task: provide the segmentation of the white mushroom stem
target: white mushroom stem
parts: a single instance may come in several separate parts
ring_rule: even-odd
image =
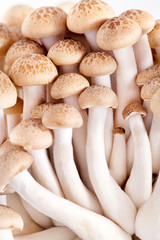
[[[24,120],[30,117],[31,112],[39,105],[45,102],[46,96],[46,92],[44,84],[39,86],[23,86],[24,101],[23,112],[23,120]]]
[[[118,184],[121,186],[123,185],[127,177],[127,172],[126,155],[126,145],[125,136],[126,135],[117,133],[115,134],[114,135],[113,146],[111,156],[109,167],[110,171],[111,174]]]
[[[136,84],[135,82],[135,78],[137,74],[137,68],[135,59],[133,49],[132,47],[126,47],[121,49],[113,51],[115,57],[118,63],[117,74],[116,73],[117,92],[119,103],[118,107],[116,110],[116,117],[115,115],[116,126],[119,126],[124,128],[126,133],[126,138],[128,138],[130,131],[128,122],[123,119],[122,113],[125,106],[134,101],[139,102],[140,102],[140,97],[139,88]]]
[[[132,136],[131,134],[127,141],[126,151],[127,157],[127,175],[129,176],[133,165],[134,159],[134,154],[133,141]]]
[[[15,114],[11,115],[7,114],[6,116],[7,128],[8,132],[8,136],[10,136],[10,134],[13,128],[19,124],[21,122],[22,118],[21,114]]]
[[[2,144],[5,139],[6,141],[7,136],[7,132],[6,127],[4,116],[3,109],[0,109],[0,146]]]
[[[160,64],[160,47],[156,47],[158,48],[155,48],[155,52],[156,51],[159,62]]]
[[[54,146],[54,160],[56,171],[57,174],[66,198],[79,205],[83,207],[98,213],[102,214],[102,211],[99,203],[98,200],[94,194],[88,190],[82,182],[80,178],[75,164],[73,155],[72,138],[72,128],[65,128],[61,129],[58,129],[54,130],[55,143]]]
[[[64,35],[63,34],[59,34],[59,35],[52,36],[41,38],[40,39],[40,40],[46,49],[48,52],[49,50],[57,41],[62,40],[64,39]]]
[[[144,202],[148,200],[151,194],[152,190],[152,161],[150,145],[148,136],[141,116],[137,114],[137,116],[129,118],[129,123],[133,140],[134,155],[134,159],[133,166],[131,171],[130,176],[126,184],[125,191],[131,198],[134,202],[137,208],[139,208]]]
[[[159,174],[158,173],[160,169],[160,153],[159,155],[160,149],[160,134],[159,136],[160,128],[160,116],[155,114],[153,114],[153,116],[152,123],[149,135],[150,142],[152,155],[152,169],[153,173]]]
[[[87,151],[87,160],[90,178],[95,191],[98,198],[100,202],[105,215],[115,222],[124,229],[127,233],[134,234],[134,222],[136,213],[136,209],[133,203],[128,196],[124,193],[116,182],[111,176],[107,165],[105,157],[104,138],[104,129],[107,113],[107,109],[103,107],[94,107],[89,110],[88,126],[87,147],[86,145]]]
[[[73,64],[75,65],[61,65],[60,68],[60,74],[71,73],[79,73],[79,68],[78,64]]]
[[[97,44],[96,39],[97,31],[99,30],[92,30],[94,31],[86,32],[84,34],[92,50],[96,52],[98,51],[102,51],[102,50]]]
[[[74,129],[73,130],[73,144],[76,155],[76,158],[78,167],[82,180],[85,185],[89,190],[93,191],[93,189],[89,176],[87,163],[86,158],[86,148],[87,130],[87,124],[88,118],[86,110],[81,109],[78,104],[78,97],[79,96],[76,95],[72,96],[64,98],[64,102],[73,106],[79,111],[83,120],[83,124],[80,128]]]
[[[114,223],[108,219],[100,215],[88,210],[81,207],[71,202],[52,193],[37,183],[26,170],[14,177],[10,184],[15,191],[24,199],[31,205],[35,208],[51,218],[55,218],[58,221],[62,223],[69,228],[79,236],[83,239],[88,240],[95,240],[99,239],[104,240],[108,239],[113,240],[117,239],[120,240],[131,240],[131,236],[125,232],[119,227]],[[41,199],[38,202],[37,199]]]
[[[11,229],[6,229],[4,230],[0,230],[0,239],[3,240],[14,240],[13,235]]]
[[[74,233],[69,229],[65,227],[52,227],[52,228],[39,232],[32,234],[20,236],[15,236],[14,239],[17,240],[45,240],[43,239],[50,240],[54,240],[52,239],[59,240],[73,240],[75,237],[75,233]]]

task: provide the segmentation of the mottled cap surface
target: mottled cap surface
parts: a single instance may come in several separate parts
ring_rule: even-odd
[[[68,104],[62,103],[58,104],[53,104],[45,111],[43,115],[42,120],[43,125],[50,129],[67,128],[78,128],[82,126],[83,122],[82,118],[80,114],[77,109],[72,106]]]
[[[84,56],[86,52],[86,48],[83,45],[83,44],[78,41],[77,41],[70,39],[64,39],[66,40],[61,40],[56,42],[49,50],[48,54],[46,55],[57,65],[67,65],[76,64],[80,62]]]
[[[80,71],[84,76],[91,77],[103,75],[112,74],[117,68],[117,64],[115,59],[109,54],[105,52],[91,52],[93,53],[88,53],[83,59],[80,64],[79,69]]]
[[[41,54],[45,55],[45,51],[43,47],[39,44],[38,43],[31,40],[21,40],[19,41],[14,43],[8,50],[5,57],[5,62],[4,69],[6,73],[8,73],[11,66],[15,60],[24,55],[29,54]]]
[[[40,119],[32,118],[21,121],[14,129],[13,129],[10,135],[10,139],[11,143],[24,147],[24,149],[28,150],[32,150],[43,149],[48,148],[52,143],[53,139],[52,132],[48,129],[43,126]]]
[[[150,101],[150,108],[153,113],[157,115],[160,115],[160,88],[158,89],[157,90],[153,95]]]
[[[3,189],[17,174],[30,167],[33,161],[33,159],[32,155],[24,151],[16,150],[3,154],[0,158],[0,189],[4,190]]]
[[[30,118],[37,118],[41,119],[43,115],[43,114],[45,111],[46,110],[50,107],[51,104],[52,106],[52,103],[44,103],[40,105],[35,108],[32,112],[30,116]]]
[[[123,16],[125,16],[135,21],[140,25],[142,32],[142,34],[145,34],[149,32],[154,28],[155,22],[155,21],[152,15],[149,13],[148,12],[136,9],[130,9],[132,10],[128,10],[121,14]]]
[[[14,42],[14,36],[13,34],[7,25],[0,23],[0,56],[4,56],[9,48]]]
[[[38,85],[42,85],[50,83],[56,78],[58,74],[57,70],[55,66],[50,59],[43,55],[37,54],[29,54],[22,56],[16,60],[14,62],[10,68],[9,73],[9,75],[14,82],[17,86],[27,86]]]
[[[113,132],[114,136],[116,134],[124,135],[125,133],[125,129],[121,127],[117,127],[113,129]]]
[[[74,95],[79,94],[86,88],[89,87],[89,83],[88,80],[81,75],[76,73],[66,73],[68,74],[64,74],[57,78],[55,82],[53,84],[51,88],[51,94],[52,98],[57,99],[63,98]]]
[[[3,109],[11,107],[15,105],[17,100],[17,93],[16,88],[12,82],[6,74],[4,74],[1,70],[0,72],[0,109]]]
[[[82,109],[90,108],[96,106],[102,106],[116,108],[118,107],[118,99],[115,93],[109,88],[105,86],[95,85],[93,85],[84,90],[79,97],[78,101],[79,105]]]
[[[8,153],[12,151],[19,150],[21,150],[22,152],[23,148],[21,146],[15,145],[11,143],[9,139],[7,139],[7,140],[3,142],[3,143],[0,147],[0,158],[3,154]]]
[[[67,18],[67,26],[70,31],[81,34],[87,32],[94,30],[97,30],[105,20],[109,19],[115,16],[115,13],[113,9],[106,3],[100,0],[83,0],[74,5],[70,11]]]
[[[154,65],[149,68],[146,69],[137,75],[136,80],[136,84],[139,86],[143,86],[144,84],[144,83],[153,78],[160,77],[160,65],[159,63],[155,65]]]
[[[17,101],[15,105],[9,108],[7,108],[3,110],[4,114],[10,115],[21,114],[23,113],[23,100],[21,98],[17,97]]]
[[[123,48],[129,46],[133,45],[140,37],[142,32],[140,27],[138,23],[124,16],[120,16],[111,19],[105,22],[99,29],[97,35],[97,43],[99,47],[105,50],[114,50]]]
[[[7,206],[1,205],[0,206],[0,230],[10,229],[14,232],[21,231],[23,228],[23,220],[21,216],[13,209]]]
[[[54,7],[42,7],[35,10],[26,17],[22,25],[22,33],[25,37],[32,38],[41,38],[50,36],[55,35],[63,34],[65,32],[66,28],[66,21],[67,15],[62,9]]]
[[[138,115],[142,115],[140,116],[145,117],[147,112],[146,113],[146,109],[139,103],[131,103],[127,105],[124,109],[122,114],[124,119],[124,120],[128,120],[130,117],[134,117]]]
[[[151,79],[144,83],[144,84],[141,90],[141,98],[144,100],[150,100],[155,92],[156,92],[157,89],[160,88],[160,77],[155,78]]]
[[[148,34],[148,38],[151,48],[155,48],[160,47],[160,20],[156,20],[155,26],[154,26],[153,30],[149,33]]]

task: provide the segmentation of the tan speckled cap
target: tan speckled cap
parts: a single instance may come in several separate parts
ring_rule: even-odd
[[[22,33],[25,37],[32,38],[41,38],[50,36],[55,35],[63,34],[65,32],[66,28],[66,19],[67,15],[62,9],[54,7],[42,7],[35,10],[26,17],[22,25]]]
[[[21,216],[13,209],[7,206],[1,205],[0,206],[0,230],[10,229],[14,232],[21,231],[23,228],[23,220]]]
[[[142,88],[141,91],[141,98],[144,100],[150,100],[155,92],[156,92],[157,89],[160,88],[160,77],[156,77],[158,78],[151,79],[146,82],[145,83]]]
[[[0,147],[0,156],[1,156],[6,153],[8,153],[12,151],[18,150],[22,150],[24,149],[20,146],[12,144],[8,138],[7,140],[3,142],[3,143]]]
[[[155,48],[160,47],[160,20],[156,20],[155,26],[154,26],[153,30],[149,33],[148,34],[148,38],[151,48]]]
[[[14,38],[13,33],[12,33],[7,25],[0,23],[0,56],[4,56],[9,48],[14,42]]]
[[[149,13],[148,12],[136,9],[131,9],[126,11],[121,14],[123,16],[125,16],[137,22],[140,26],[142,30],[142,34],[145,34],[149,32],[154,28],[155,22],[155,21],[152,15]]]
[[[57,65],[69,65],[76,64],[80,62],[84,56],[86,52],[86,48],[78,41],[77,41],[70,39],[64,39],[66,40],[61,40],[56,42],[49,50],[48,54],[46,55]]]
[[[104,21],[115,16],[115,13],[113,9],[106,3],[100,0],[83,0],[75,4],[75,5],[70,11],[67,18],[67,27],[68,27],[70,31],[77,33],[83,33],[98,29]]]
[[[14,61],[14,62],[10,68],[9,73],[9,75],[16,85],[21,86],[43,85],[50,83],[56,78],[58,74],[57,70],[55,66],[50,59],[43,55],[37,54],[29,54],[27,55],[21,56],[21,57]]]
[[[39,44],[33,41],[29,40],[21,40],[19,41],[14,43],[8,50],[5,57],[5,62],[4,69],[7,74],[9,71],[10,66],[12,65],[14,61],[23,55],[30,54],[41,54],[45,55],[45,51],[43,47]]]
[[[140,116],[145,117],[147,112],[146,113],[146,109],[139,103],[131,103],[127,105],[124,109],[122,114],[124,119],[124,120],[128,120],[130,117],[134,117],[138,115],[142,115]]]
[[[138,40],[141,35],[142,32],[140,27],[138,23],[124,16],[120,16],[111,19],[105,22],[99,29],[97,35],[97,43],[99,47],[105,50],[114,50],[122,48],[133,45]]]
[[[9,115],[22,114],[23,112],[23,100],[21,98],[17,97],[17,101],[15,105],[13,107],[7,108],[3,110],[4,114]]]
[[[75,4],[74,2],[63,2],[59,4],[58,3],[57,7],[60,8],[68,14],[71,9]]]
[[[121,127],[117,127],[113,129],[113,134],[117,134],[124,135],[125,133],[125,129]]]
[[[4,188],[17,174],[30,167],[33,161],[33,159],[32,155],[24,151],[19,150],[15,150],[4,154],[0,157],[0,190]]]
[[[15,105],[17,100],[17,93],[16,88],[12,82],[6,74],[4,74],[1,70],[0,72],[0,109],[3,109],[11,107]]]
[[[34,9],[32,7],[25,5],[15,5],[11,7],[5,12],[5,13],[2,19],[2,20],[6,25],[11,26],[21,26],[26,16],[31,13]]]
[[[63,98],[74,95],[79,94],[86,88],[89,87],[90,84],[89,84],[88,80],[81,75],[76,73],[66,73],[68,74],[64,74],[57,78],[55,82],[53,84],[51,88],[51,94],[52,98],[57,99]]]
[[[158,89],[157,90],[153,95],[150,101],[150,107],[151,111],[155,114],[160,115],[160,88]]]
[[[143,86],[144,83],[153,78],[160,77],[160,64],[156,64],[156,65],[149,67],[151,68],[146,69],[137,75],[136,80],[136,84],[139,86]]]
[[[95,85],[93,85],[84,90],[79,97],[78,101],[79,105],[82,109],[90,108],[96,106],[102,106],[116,108],[118,107],[118,99],[116,95],[113,91],[113,90],[105,86]]]
[[[10,135],[10,139],[11,143],[24,147],[24,149],[29,150],[44,149],[49,147],[52,143],[53,139],[52,132],[48,129],[43,126],[40,119],[33,118],[29,118],[20,122],[12,131]]]
[[[77,109],[72,106],[68,104],[62,103],[58,104],[52,104],[44,113],[42,117],[42,121],[43,125],[50,129],[65,128],[78,128],[82,126],[83,122],[82,118],[80,114]]]
[[[41,119],[43,115],[43,114],[50,106],[51,105],[54,103],[44,103],[40,105],[35,108],[32,112],[30,116],[30,118],[37,118]]]
[[[80,64],[79,69],[81,73],[85,76],[91,77],[96,76],[111,74],[117,69],[117,64],[115,59],[109,54],[105,52],[91,52],[93,53],[88,53],[83,59]]]

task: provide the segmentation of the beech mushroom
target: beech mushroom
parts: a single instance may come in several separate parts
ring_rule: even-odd
[[[148,32],[148,37],[151,48],[155,49],[159,62],[160,62],[160,46],[159,42],[160,40],[160,36],[159,38],[160,34],[159,35],[160,31],[160,20],[156,20],[155,25],[153,29],[149,34]]]
[[[107,113],[107,108],[112,107],[117,108],[118,104],[118,100],[116,95],[111,89],[104,86],[93,85],[82,92],[79,98],[79,104],[82,109],[89,108],[88,127],[88,131],[86,148],[87,154],[87,161],[90,179],[96,194],[101,204],[105,216],[109,218],[123,228],[127,233],[134,234],[134,223],[136,212],[135,206],[131,200],[128,196],[119,186],[116,182],[111,176],[107,165],[105,157],[104,138],[104,129]],[[124,208],[121,206],[125,206]]]

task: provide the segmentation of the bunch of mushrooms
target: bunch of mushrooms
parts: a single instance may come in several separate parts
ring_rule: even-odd
[[[26,5],[16,5],[8,9],[4,15],[0,24],[0,179],[0,240],[48,239],[67,240],[160,240],[160,235],[160,174],[160,66],[160,46],[159,42],[160,21],[154,19],[150,13],[137,9],[130,9],[117,16],[113,8],[103,0],[82,0],[76,3],[68,1],[58,5],[44,6],[34,9]]]

